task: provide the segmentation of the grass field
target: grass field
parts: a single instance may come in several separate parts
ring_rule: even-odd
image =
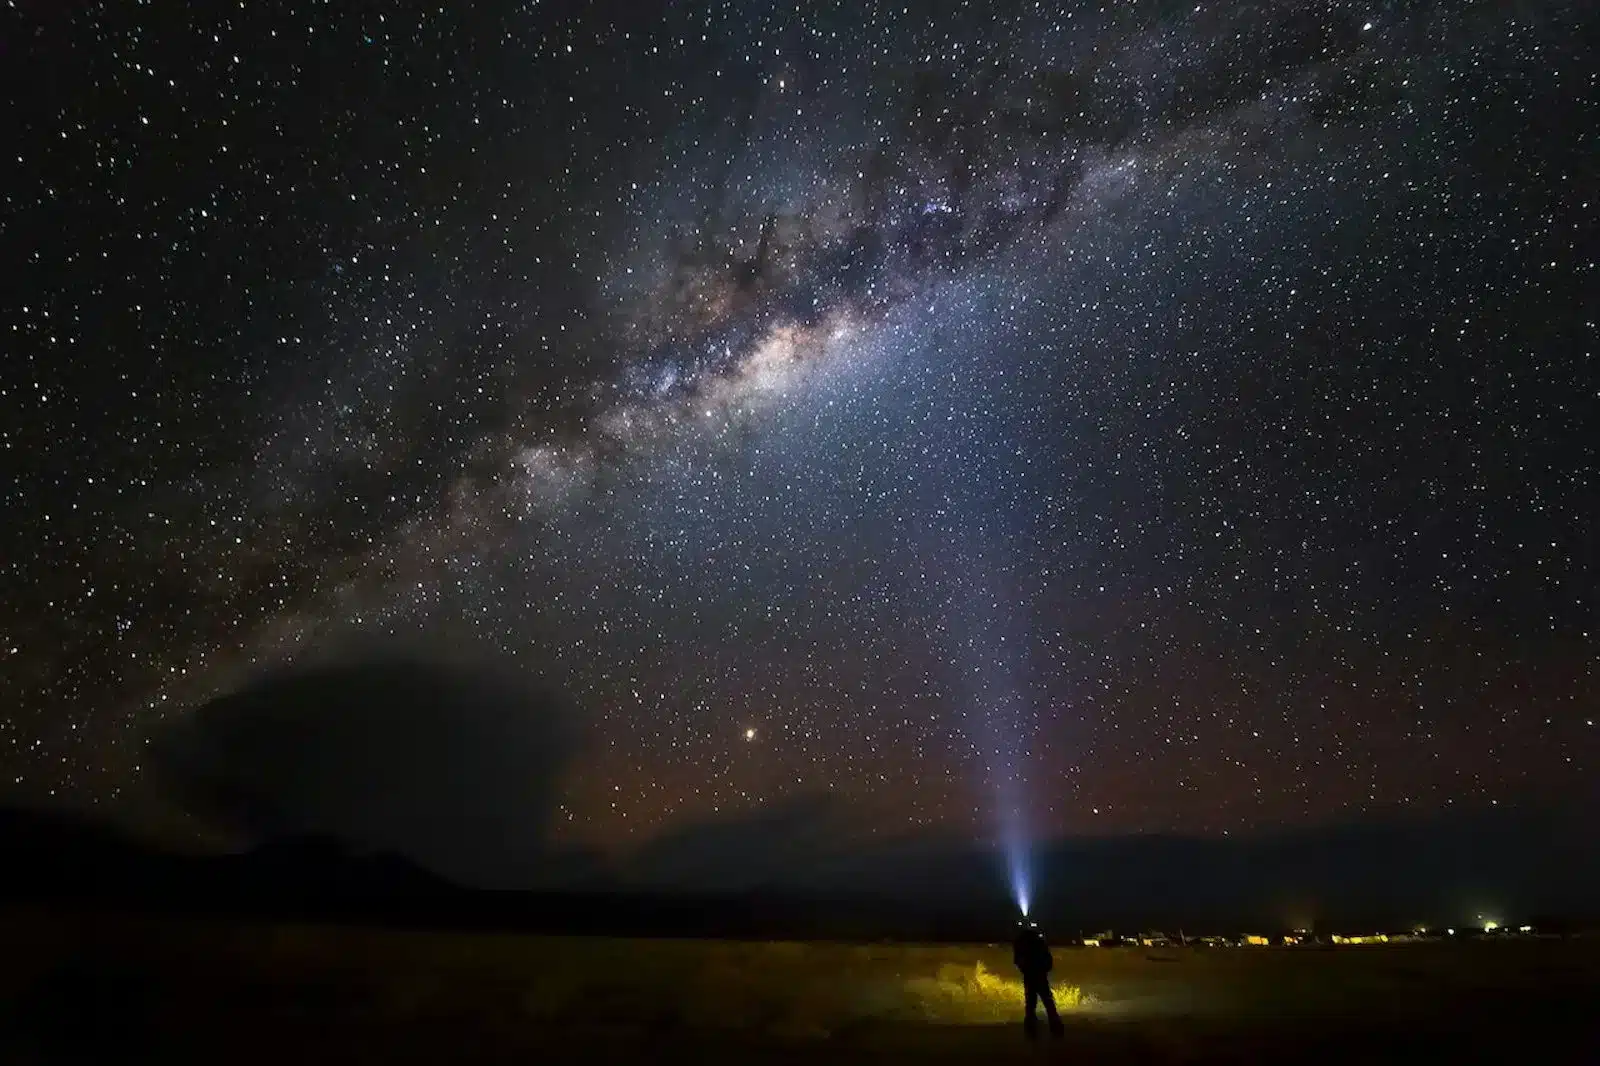
[[[1020,989],[1003,945],[865,945],[599,939],[386,931],[15,911],[0,917],[8,963],[0,977],[5,1009],[0,1060],[11,1062],[429,1062],[578,1061],[822,1062],[1067,1060],[1116,1062],[1293,1061],[1472,1061],[1600,1062],[1596,1002],[1600,979],[1600,944],[1579,941],[1309,949],[1058,950],[1054,987],[1070,1023],[1066,1039],[1030,1047],[1020,1034]]]

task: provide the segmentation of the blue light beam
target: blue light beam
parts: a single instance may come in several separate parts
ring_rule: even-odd
[[[953,554],[947,544],[941,569],[948,659],[958,680],[956,698],[965,709],[961,716],[969,743],[982,762],[984,803],[1012,898],[1025,918],[1035,902],[1026,780],[1034,717],[1024,682],[1025,668],[1016,610],[1004,610],[1003,584],[980,551]]]

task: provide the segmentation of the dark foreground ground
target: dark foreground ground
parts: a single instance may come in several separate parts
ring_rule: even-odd
[[[1059,950],[1055,983],[1069,1023],[1066,1038],[1029,1046],[1018,1025],[1020,992],[999,945],[863,945],[600,939],[407,932],[54,913],[35,909],[0,913],[0,936],[7,962],[0,980],[0,1062],[274,1063],[682,1062],[785,1063],[1072,1061],[1117,1063],[1236,1062],[1600,1062],[1600,942],[1582,940],[1390,946],[1336,949]]]

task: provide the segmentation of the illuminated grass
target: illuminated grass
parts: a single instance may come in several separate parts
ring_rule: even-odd
[[[92,967],[138,977],[132,985],[155,1027],[179,1032],[197,1017],[226,1030],[246,1015],[259,1025],[336,1023],[352,1032],[460,1031],[464,1028],[496,1040],[532,1039],[531,1034],[630,1034],[645,1040],[703,1033],[706,1039],[857,1040],[874,1033],[936,1026],[951,1030],[931,1041],[958,1040],[1020,1022],[1024,997],[1007,945],[853,944],[619,939],[413,932],[128,918],[97,926]],[[1245,1025],[1267,1020],[1376,1016],[1402,1002],[1408,1010],[1450,1011],[1460,996],[1544,994],[1555,974],[1570,985],[1600,982],[1600,955],[1581,946],[1503,945],[1378,946],[1351,950],[1057,950],[1052,985],[1061,1012],[1104,1019],[1207,1018],[1212,1025]],[[11,953],[0,978],[0,999],[18,1001],[84,964],[76,916],[15,912],[0,918]]]
[[[905,982],[905,991],[921,1021],[956,1024],[1009,1023],[1017,1021],[1022,1014],[1023,988],[1021,980],[990,971],[981,960],[968,965],[953,963],[942,965],[935,976],[912,978]],[[1079,985],[1060,983],[1054,986],[1056,1005],[1063,1012],[1082,1009],[1090,1002]]]

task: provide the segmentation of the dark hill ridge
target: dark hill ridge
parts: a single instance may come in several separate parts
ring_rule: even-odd
[[[756,864],[768,879],[707,892],[651,879],[646,871],[605,874],[586,856],[551,859],[570,874],[559,891],[488,891],[456,886],[398,853],[364,850],[327,836],[282,837],[238,854],[180,855],[144,847],[107,826],[60,814],[0,811],[0,853],[7,871],[3,892],[9,899],[251,917],[588,934],[876,939],[991,939],[1010,922],[1011,905],[993,856],[935,841],[905,841],[879,851],[837,854],[792,872],[777,861]],[[1034,863],[1038,895],[1035,912],[1062,932],[1103,927],[1275,932],[1296,926],[1409,929],[1415,923],[1467,925],[1480,912],[1503,921],[1584,922],[1600,893],[1600,858],[1592,829],[1573,820],[1491,810],[1415,822],[1342,825],[1254,839],[1205,839],[1153,836],[1062,842],[1041,850]]]

